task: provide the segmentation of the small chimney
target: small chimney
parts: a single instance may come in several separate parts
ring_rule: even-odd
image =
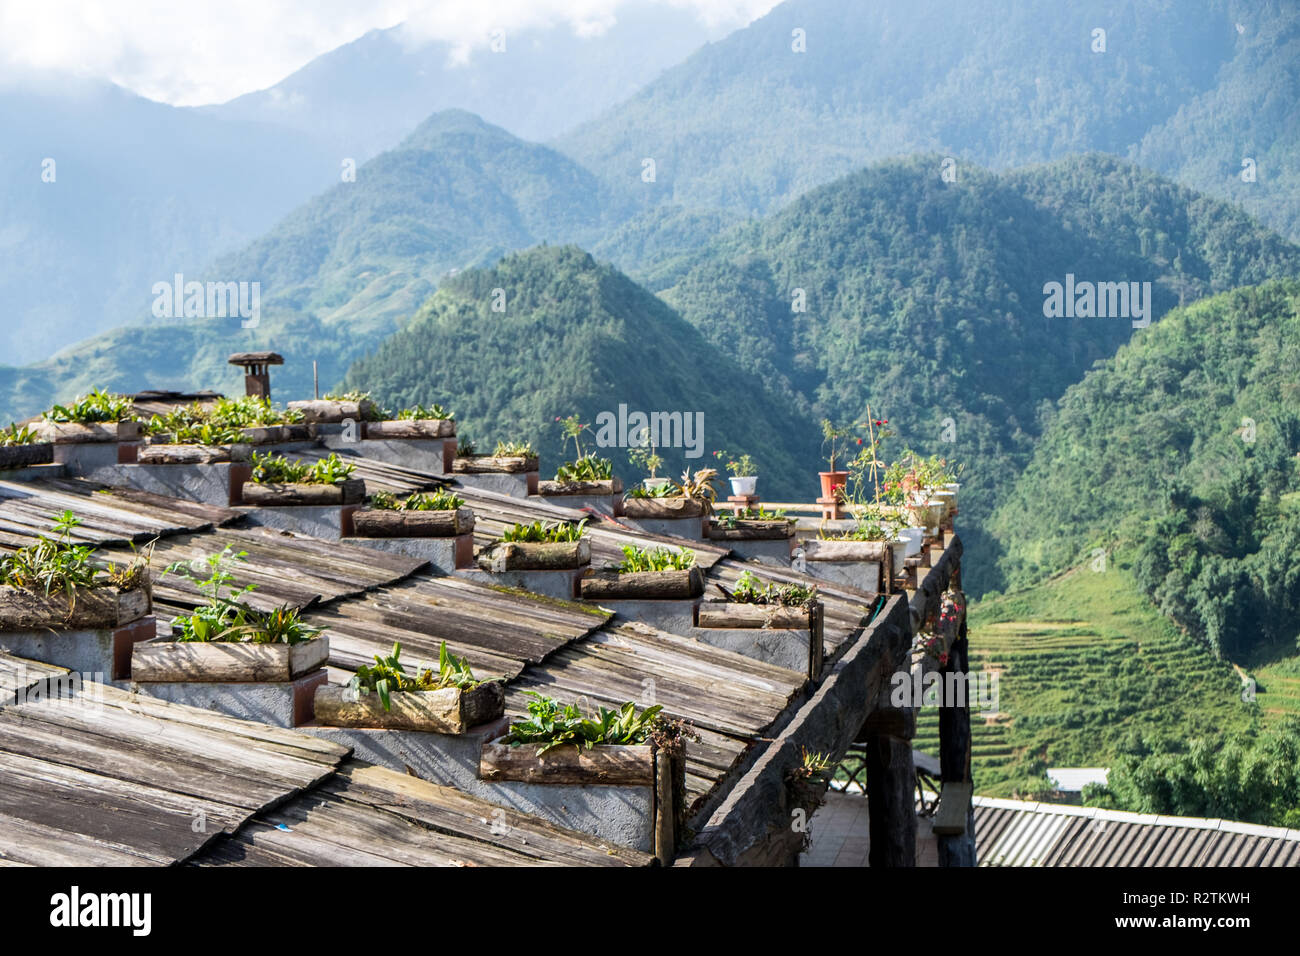
[[[245,385],[246,395],[270,400],[271,394],[268,368],[272,365],[284,365],[284,359],[280,354],[268,351],[258,352],[235,353],[228,358],[228,363],[245,368]]]

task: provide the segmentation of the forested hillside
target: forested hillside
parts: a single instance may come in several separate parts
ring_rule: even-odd
[[[1023,585],[1088,558],[1095,549],[1123,553],[1132,561],[1134,575],[1151,600],[1196,642],[1235,661],[1261,661],[1295,651],[1300,627],[1300,284],[1293,280],[1236,290],[1180,309],[1136,339],[1066,392],[1025,473],[999,507],[989,526],[1003,551],[1008,584]]]
[[[703,457],[687,459],[683,449],[662,448],[666,474],[718,465],[712,453],[719,449],[749,453],[760,463],[762,493],[770,498],[799,495],[815,480],[816,429],[766,389],[761,379],[747,372],[656,297],[576,247],[542,247],[511,255],[490,269],[466,271],[447,281],[407,326],[351,369],[346,386],[369,391],[393,407],[437,400],[456,410],[461,435],[489,452],[497,440],[529,438],[542,451],[544,471],[564,460],[556,417],[576,414],[590,424],[601,410],[617,414],[619,403],[631,410],[703,413]],[[611,459],[628,484],[645,476],[629,466],[626,449],[590,448]]]
[[[1151,282],[1153,320],[1182,301],[1269,277],[1300,274],[1300,250],[1225,203],[1208,199],[1119,160],[1091,155],[1001,175],[969,168],[955,184],[941,181],[939,157],[921,157],[874,166],[810,193],[779,214],[732,232],[657,278],[669,286],[662,295],[711,340],[785,396],[811,423],[821,416],[860,421],[868,401],[898,429],[897,443],[967,461],[961,526],[972,556],[967,584],[975,592],[998,585],[995,551],[982,525],[1024,466],[1055,401],[1096,362],[1107,358],[1135,332],[1128,318],[1045,318],[1043,284],[1071,275],[1094,281]],[[794,311],[800,289],[807,311]]]
[[[1029,0],[1012,4],[989,0],[883,0],[869,4],[839,0],[788,0],[748,27],[704,48],[630,99],[558,140],[560,147],[597,173],[627,209],[644,209],[662,203],[756,213],[778,208],[804,192],[873,160],[933,150],[965,163],[1002,168],[1094,150],[1126,157],[1212,195],[1234,200],[1285,234],[1300,236],[1300,131],[1293,119],[1300,78],[1294,66],[1300,43],[1300,6],[1216,0],[1153,3],[1136,0]],[[642,178],[647,158],[655,161],[654,182]],[[1246,158],[1254,162],[1251,183],[1241,180]]]

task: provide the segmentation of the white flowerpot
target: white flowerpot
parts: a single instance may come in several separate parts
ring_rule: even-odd
[[[898,574],[902,573],[907,552],[908,542],[900,538],[890,542],[890,546],[892,551],[892,565],[894,574]]]
[[[731,486],[733,496],[737,497],[750,496],[754,495],[756,486],[757,476],[750,476],[748,477],[732,477],[729,479]]]
[[[952,482],[954,483],[946,483],[944,486],[944,490],[954,493],[958,492],[960,487],[960,483]]]
[[[670,483],[670,479],[666,477],[658,477],[654,478],[647,478],[643,480],[643,486],[648,491],[654,491],[664,487]]]
[[[924,536],[924,529],[920,527],[910,527],[899,530],[898,537],[905,542],[906,546],[904,556],[911,557],[919,554],[922,548]]]

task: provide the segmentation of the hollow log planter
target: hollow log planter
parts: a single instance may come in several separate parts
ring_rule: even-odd
[[[533,457],[458,456],[453,459],[452,471],[460,484],[513,497],[526,497],[537,493],[539,486],[539,458]]]
[[[238,642],[190,642],[154,640],[136,645],[131,656],[131,677],[133,690],[172,702],[213,710],[242,719],[255,720],[283,727],[294,727],[312,720],[315,690],[328,681],[325,665],[329,656],[329,638],[324,635],[293,645]]]
[[[694,540],[704,540],[707,517],[710,509],[705,501],[686,497],[668,498],[654,498],[628,497],[622,503],[622,516],[625,522],[638,530],[651,534],[678,537]]]
[[[504,713],[505,694],[503,685],[497,681],[487,681],[468,690],[452,687],[429,691],[403,691],[390,693],[390,709],[385,711],[378,693],[357,694],[348,686],[330,685],[319,687],[315,695],[315,720],[323,726],[413,731],[460,735],[473,727],[500,719]]]
[[[158,435],[153,440],[139,450],[136,463],[144,465],[206,465],[220,463],[245,462],[251,460],[252,450],[250,445],[242,443],[222,445],[176,444],[158,441]]]
[[[248,482],[243,485],[241,495],[243,504],[251,507],[248,518],[252,523],[294,533],[330,540],[353,535],[353,515],[360,507],[366,496],[364,479],[349,478],[333,483],[268,483]]]
[[[302,422],[309,425],[324,424],[335,425],[350,421],[360,424],[373,415],[376,409],[372,401],[364,399],[360,402],[319,399],[314,400],[290,401],[286,408],[302,413]]]
[[[705,590],[704,572],[696,566],[688,569],[629,573],[593,572],[579,579],[579,597],[617,612],[626,619],[640,621],[669,633],[689,636],[694,628],[696,608]]]
[[[429,561],[434,567],[446,573],[473,566],[473,532],[475,521],[472,509],[463,506],[454,510],[404,511],[363,509],[352,512],[352,537],[348,538],[349,543],[357,544],[377,550],[406,554]]]
[[[793,670],[801,670],[813,681],[820,678],[824,662],[824,605],[818,600],[807,606],[792,606],[721,601],[707,601],[700,605],[697,614],[696,638],[712,645]]]
[[[64,465],[68,475],[91,478],[103,477],[111,483],[117,465],[135,462],[143,435],[143,422],[131,421],[81,424],[42,421],[32,425],[32,431],[43,441],[53,445],[52,458],[54,463]]]
[[[490,577],[492,583],[529,591],[540,595],[566,600],[576,599],[579,579],[590,569],[591,551],[591,540],[585,536],[576,541],[564,542],[495,542],[479,554],[478,567]]]
[[[799,544],[802,554],[803,571],[811,576],[831,583],[844,585],[871,593],[892,593],[892,583],[894,548],[887,541],[866,541],[839,539],[806,539]]]
[[[47,595],[41,592],[3,586],[0,590],[0,650],[13,656],[67,668],[101,681],[124,679],[129,673],[132,647],[138,642],[153,639],[156,635],[150,591],[145,587],[122,590],[115,587],[76,588],[71,598],[63,593]]]
[[[356,449],[367,458],[439,476],[445,476],[451,472],[456,449],[456,423],[449,419],[424,419],[418,420],[361,421],[356,430],[345,430],[339,425],[312,425],[326,447]]]
[[[622,829],[628,836],[618,841],[654,853],[664,866],[673,861],[679,836],[684,832],[685,783],[685,754],[672,755],[650,743],[639,745],[598,745],[588,750],[566,745],[539,755],[542,744],[511,745],[505,736],[482,745],[479,768],[479,778],[503,790],[512,803],[521,798],[541,807],[554,803],[567,816],[566,825],[588,832],[598,832],[602,821],[594,818],[599,814],[628,817]],[[603,801],[590,795],[608,790],[623,795],[619,798]],[[547,791],[555,791],[548,801]]]
[[[706,527],[706,538],[727,547],[742,560],[752,560],[773,566],[789,567],[795,545],[796,520],[784,519],[737,519],[730,521],[710,521]]]
[[[576,481],[541,481],[538,485],[538,494],[559,506],[577,509],[589,508],[600,513],[613,517],[621,516],[623,486],[621,480],[616,477],[608,480]]]
[[[54,458],[54,445],[50,442],[37,442],[28,444],[0,446],[0,472],[20,469],[37,465],[53,463]]]

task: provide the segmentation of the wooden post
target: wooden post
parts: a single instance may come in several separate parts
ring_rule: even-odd
[[[865,749],[870,840],[869,865],[873,867],[914,867],[916,859],[915,773],[913,766],[911,741],[888,734],[874,734],[867,738]]]
[[[965,806],[949,807],[944,816],[949,819],[965,817],[966,824],[962,833],[937,834],[940,866],[976,866],[976,851],[974,833],[973,806],[970,799],[973,788],[971,769],[971,739],[969,689],[963,707],[950,706],[951,702],[943,700],[939,715],[940,757],[943,800],[957,801]],[[948,661],[942,672],[945,678],[950,672],[969,676],[967,625],[963,614],[957,637],[949,651]]]
[[[815,682],[820,678],[824,660],[824,605],[819,601],[813,603],[808,612],[809,624],[809,648],[808,679]]]
[[[318,368],[318,364],[316,360],[313,360],[313,394],[314,400],[319,400],[319,389]]]
[[[654,754],[654,852],[659,864],[669,867],[674,861],[679,828],[684,816],[685,786],[685,758],[683,741],[681,753],[672,753],[656,746]]]

